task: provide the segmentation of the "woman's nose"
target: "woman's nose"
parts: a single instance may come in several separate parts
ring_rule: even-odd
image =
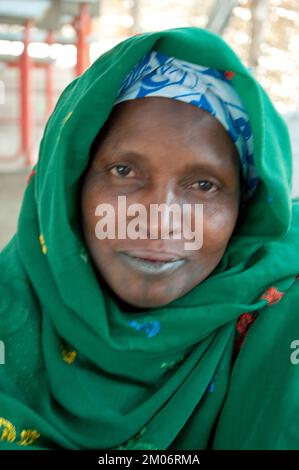
[[[177,234],[177,235],[181,234],[181,202],[175,193],[174,188],[170,185],[162,181],[160,184],[156,184],[147,194],[143,202],[146,208],[147,214],[147,234],[153,238],[167,238],[167,236]]]

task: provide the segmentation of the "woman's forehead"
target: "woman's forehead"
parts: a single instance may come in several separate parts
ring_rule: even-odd
[[[172,100],[168,98],[154,97],[137,99],[120,103],[113,109],[105,126],[108,132],[106,136],[110,138],[117,137],[117,141],[124,138],[137,137],[139,133],[146,134],[150,140],[152,133],[162,134],[164,132],[173,132],[173,138],[180,136],[185,138],[185,140],[196,139],[199,132],[199,128],[203,128],[207,132],[212,132],[219,138],[226,136],[226,132],[222,125],[209,113],[205,110],[183,102]]]
[[[105,161],[113,158],[124,159],[142,164],[157,160],[160,165],[166,161],[177,162],[178,166],[191,166],[199,163],[209,168],[222,168],[228,164],[239,167],[239,160],[237,150],[226,131],[218,121],[206,111],[186,103],[175,101],[165,98],[144,98],[121,103],[114,109],[105,133],[105,137],[99,144],[98,157]]]

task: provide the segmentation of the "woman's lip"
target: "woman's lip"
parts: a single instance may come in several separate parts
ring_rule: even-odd
[[[185,258],[174,253],[149,250],[136,250],[134,251],[123,251],[122,253],[126,255],[144,260],[149,261],[156,262],[154,261],[161,262],[169,262],[176,261],[184,259]]]
[[[186,259],[182,258],[178,258],[174,260],[169,260],[165,261],[156,259],[152,260],[147,259],[135,256],[130,253],[126,252],[119,252],[119,254],[125,264],[130,267],[144,274],[153,275],[163,275],[169,274],[175,271],[186,263]]]

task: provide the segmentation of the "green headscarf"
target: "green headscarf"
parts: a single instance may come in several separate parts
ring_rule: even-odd
[[[5,346],[5,365],[0,365],[0,449],[30,448],[41,449],[65,448],[70,449],[282,449],[299,448],[299,431],[295,417],[298,413],[299,370],[290,361],[290,344],[296,337],[299,321],[299,283],[295,278],[299,270],[299,204],[292,203],[290,195],[292,165],[289,139],[286,127],[264,91],[221,38],[198,28],[181,28],[132,37],[101,56],[85,73],[70,84],[62,94],[46,126],[40,148],[39,159],[25,192],[16,234],[0,256],[0,338]],[[209,277],[182,297],[163,307],[150,309],[136,315],[122,310],[116,301],[99,285],[82,237],[79,212],[80,178],[86,169],[91,143],[110,113],[122,79],[144,55],[153,49],[178,59],[235,73],[232,80],[248,111],[253,131],[255,163],[261,182],[246,210],[241,214],[238,226],[219,265]],[[240,342],[255,317],[254,322],[234,363],[233,358],[234,341]]]

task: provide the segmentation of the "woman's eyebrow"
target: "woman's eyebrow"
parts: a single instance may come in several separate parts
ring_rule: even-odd
[[[205,161],[186,164],[183,169],[184,174],[185,173],[204,172],[202,171],[211,172],[220,172],[224,171],[227,166],[225,165],[223,160],[218,160],[217,162],[205,160]]]
[[[135,159],[133,158],[140,159],[146,161],[150,161],[150,157],[145,153],[140,152],[135,150],[122,149],[118,147],[114,147],[112,152],[112,156],[114,157],[121,158],[128,158]]]
[[[139,161],[145,164],[150,165],[150,158],[145,154],[141,152],[134,150],[122,149],[117,146],[113,146],[112,148],[103,152],[98,153],[97,163],[102,164],[108,164],[117,160],[122,161],[120,160],[125,160],[128,162],[135,163]]]
[[[140,151],[135,150],[123,149],[116,145],[112,150],[113,157],[124,158],[133,158],[140,159],[146,161],[150,161],[151,159],[149,155]],[[205,167],[208,168],[214,168],[220,164],[224,164],[226,159],[221,155],[213,153],[213,157],[209,159],[205,158],[204,161],[193,162],[188,164],[186,163],[191,170],[193,169]]]

